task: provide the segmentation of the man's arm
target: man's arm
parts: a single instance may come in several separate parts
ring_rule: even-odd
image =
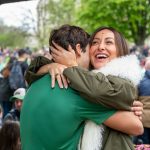
[[[104,105],[104,106],[118,109],[119,110],[131,110],[131,105],[132,107],[133,102],[136,98],[136,90],[134,86],[130,81],[117,77],[109,75],[110,76],[106,76],[101,73],[94,73],[79,67],[72,67],[64,70],[64,75],[68,78],[70,82],[70,86],[80,92],[81,96],[82,96],[92,102]]]
[[[104,122],[105,125],[116,130],[120,131],[124,133],[126,133],[130,135],[136,135],[134,136],[140,135],[142,134],[144,130],[143,131],[143,126],[141,121],[138,119],[139,118],[132,113],[134,112],[122,111],[118,111]]]

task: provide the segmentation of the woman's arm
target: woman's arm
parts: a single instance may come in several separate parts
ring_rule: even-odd
[[[138,119],[139,118],[132,113],[134,112],[123,111],[119,111],[117,112],[112,116],[104,122],[105,125],[116,130],[120,131],[124,133],[126,133],[130,135],[136,135],[134,136],[140,135],[142,134],[144,130],[143,131],[143,126],[141,121]]]
[[[69,71],[64,71],[64,74],[67,75],[68,79],[71,81],[70,86],[75,89],[79,91],[81,95],[90,101],[96,103],[104,105],[107,107],[115,108],[119,110],[131,110],[131,107],[136,96],[136,91],[132,84],[128,81],[114,76],[109,76],[107,77],[100,73],[96,74],[84,69],[77,67],[73,67],[75,68],[74,70],[76,71],[72,71],[72,69],[68,68]],[[51,63],[53,64],[49,64],[42,67],[38,70],[37,74],[41,74],[50,72],[52,80],[52,87],[56,86],[55,85],[55,78],[56,78],[61,89],[63,86],[62,81],[67,89],[67,82],[65,78],[62,74],[63,70],[67,67],[66,66],[55,63]]]
[[[115,108],[119,110],[131,110],[131,105],[132,107],[133,102],[136,98],[136,90],[132,83],[130,81],[117,77],[109,75],[110,76],[106,76],[101,73],[94,73],[79,67],[71,67],[64,70],[64,75],[68,78],[70,82],[70,86],[80,92],[81,96],[82,96],[90,101],[95,103],[102,104],[107,107],[109,106]]]
[[[89,71],[79,67],[71,67],[74,66],[78,66],[75,51],[70,47],[69,46],[68,51],[65,50],[57,44],[53,43],[56,47],[51,47],[53,59],[55,60],[55,62],[63,64],[72,68],[69,68],[65,69],[64,74],[69,80],[70,82],[70,86],[76,90],[80,92],[81,96],[82,96],[92,102],[96,103],[101,104],[107,107],[108,106],[121,110],[130,110],[134,100],[136,99],[136,90],[134,86],[130,82],[130,81],[117,77],[109,75],[110,76],[105,76],[104,74],[100,73],[95,74],[95,73]]]
[[[43,76],[43,74],[50,72],[52,80],[52,87],[56,86],[55,85],[55,78],[57,78],[58,83],[61,88],[63,87],[63,84],[67,89],[68,85],[68,84],[65,78],[61,75],[60,75],[56,77],[55,76],[56,72],[57,73],[61,74],[66,66],[54,63],[48,59],[44,57],[40,57],[42,56],[35,58],[34,62],[33,60],[26,74],[28,78],[30,80],[27,80],[31,83],[36,80]],[[132,110],[135,114],[135,115],[139,116],[140,119],[141,117],[142,112],[143,104],[137,101],[134,101],[133,105]],[[123,101],[123,103],[122,102],[112,101],[116,103],[116,105],[115,104],[114,108],[118,108],[117,107],[120,109],[126,110],[126,104],[125,106]],[[122,103],[121,105],[124,106],[120,108],[119,107],[120,104],[118,106],[117,103],[121,103]],[[99,104],[103,104],[103,102],[99,102]],[[43,65],[45,66],[42,66]],[[30,75],[28,76],[27,75]]]

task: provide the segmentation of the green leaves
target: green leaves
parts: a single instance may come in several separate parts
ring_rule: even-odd
[[[85,1],[87,0],[81,0],[81,5],[78,11],[77,17],[77,21],[79,25],[86,29],[87,31],[92,32],[98,27],[101,26],[111,26],[117,29],[123,33],[128,40],[134,41],[137,45],[142,45],[147,36],[150,32],[150,1],[148,0],[114,0],[106,0],[108,1],[102,0],[91,0]]]
[[[5,47],[9,47],[13,48],[18,47],[24,47],[26,43],[26,38],[24,37],[26,37],[24,32],[20,29],[14,27],[10,27],[4,26],[2,27],[1,25],[0,30],[1,34],[0,35],[0,46]]]

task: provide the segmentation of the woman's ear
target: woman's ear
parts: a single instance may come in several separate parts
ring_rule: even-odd
[[[76,44],[76,53],[77,57],[80,57],[82,52],[82,50],[80,44]]]

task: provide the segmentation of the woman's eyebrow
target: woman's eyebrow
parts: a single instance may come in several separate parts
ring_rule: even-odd
[[[115,40],[114,39],[113,37],[112,37],[107,37],[106,40],[111,39]]]

